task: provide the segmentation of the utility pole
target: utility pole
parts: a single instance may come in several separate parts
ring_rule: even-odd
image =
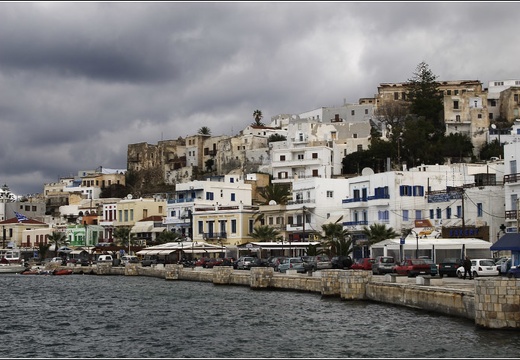
[[[461,200],[462,200],[461,204],[462,204],[461,208],[462,212],[462,234],[464,238],[465,236],[465,219],[464,202],[464,198],[465,194],[464,189],[462,186]]]
[[[302,234],[302,241],[305,241],[305,223],[306,221],[305,216],[305,212],[306,208],[304,205],[302,208],[302,219],[303,223]]]
[[[520,200],[518,197],[516,200],[516,211],[517,229],[517,233],[520,233],[520,217],[519,204]]]

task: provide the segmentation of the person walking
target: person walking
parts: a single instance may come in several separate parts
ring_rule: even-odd
[[[463,279],[465,280],[467,275],[469,274],[469,278],[471,281],[473,277],[471,271],[471,261],[469,257],[467,255],[463,263],[464,270],[464,274]]]

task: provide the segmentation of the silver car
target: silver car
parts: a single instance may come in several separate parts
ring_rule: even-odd
[[[376,257],[375,261],[372,265],[372,273],[375,275],[379,275],[393,272],[393,269],[396,264],[394,257],[388,256],[380,256]]]
[[[306,271],[303,259],[300,257],[292,257],[284,259],[280,264],[279,263],[278,270],[279,272],[284,273],[288,270],[297,270],[298,273],[305,273]]]

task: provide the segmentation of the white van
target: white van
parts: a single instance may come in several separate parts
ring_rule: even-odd
[[[100,255],[97,260],[98,263],[112,263],[113,261],[113,259],[111,255]]]
[[[139,263],[139,260],[137,256],[129,255],[123,255],[121,258],[121,264],[124,265],[125,265],[129,263]]]

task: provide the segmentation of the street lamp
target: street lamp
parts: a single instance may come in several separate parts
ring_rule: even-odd
[[[418,244],[419,236],[412,228],[410,231],[410,232],[415,234],[416,238],[416,254],[415,258],[418,258],[419,246]]]

